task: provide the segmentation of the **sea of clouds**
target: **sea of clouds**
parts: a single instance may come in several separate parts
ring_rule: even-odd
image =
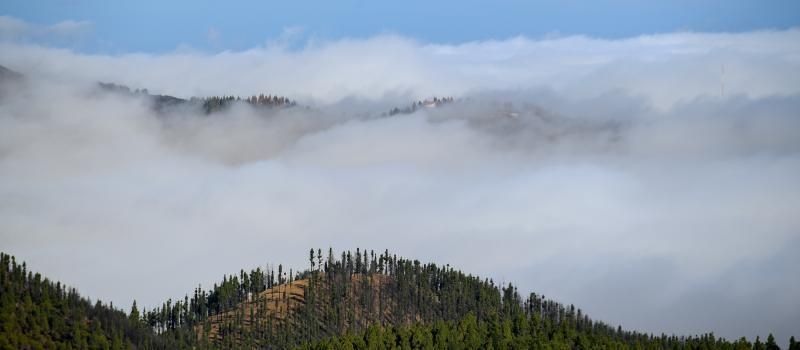
[[[11,40],[0,42],[0,64],[25,75],[24,81],[6,84],[0,92],[0,248],[29,263],[30,268],[77,287],[83,294],[127,307],[133,299],[150,308],[169,297],[180,298],[201,282],[205,287],[240,269],[281,263],[296,268],[305,268],[309,248],[389,250],[403,256],[452,266],[579,306],[595,318],[648,332],[690,334],[709,332],[731,338],[774,332],[783,341],[800,322],[800,120],[800,29],[735,33],[673,33],[612,40],[575,36],[534,39],[523,38],[449,45],[422,43],[396,35],[310,43],[299,49],[274,44],[239,52],[207,53],[183,49],[165,54],[90,54]],[[210,116],[189,108],[158,113],[144,97],[98,91],[98,80],[180,97],[269,93],[289,96],[301,106],[266,112],[243,105]],[[381,113],[431,96],[455,96],[456,103],[387,118]]]

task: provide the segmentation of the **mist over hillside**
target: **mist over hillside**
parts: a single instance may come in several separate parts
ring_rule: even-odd
[[[688,334],[711,332],[732,339],[772,333],[786,340],[800,322],[800,258],[795,251],[800,241],[800,31],[792,29],[733,33],[673,33],[614,40],[577,36],[542,39],[516,38],[449,45],[423,43],[398,35],[316,42],[295,50],[275,45],[218,53],[94,54],[17,42],[0,42],[0,64],[22,76],[1,70],[0,121],[0,242],[4,251],[24,258],[47,275],[74,284],[83,295],[112,301],[127,310],[132,299],[152,309],[168,297],[180,298],[199,283],[208,286],[226,272],[281,262],[296,269],[308,265],[302,258],[308,247],[390,249],[409,258],[448,264],[581,306],[596,318],[646,332]],[[197,106],[158,108],[151,96],[164,95],[184,100],[214,96],[251,96],[261,94],[286,96],[298,105],[272,109],[239,102],[211,113]],[[389,116],[387,112],[432,97],[454,96],[454,102]],[[97,87],[101,81],[147,90],[148,94],[120,93]]]

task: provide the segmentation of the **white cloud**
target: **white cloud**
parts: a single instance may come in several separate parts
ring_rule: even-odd
[[[25,22],[16,18],[7,16],[0,16],[0,38],[3,39],[13,38],[18,36],[27,31],[30,26]]]
[[[0,16],[0,41],[15,42],[38,41],[51,42],[55,40],[61,40],[76,39],[89,33],[93,30],[93,26],[91,22],[85,21],[65,20],[51,25],[42,25],[28,22],[9,16]]]
[[[299,51],[273,46],[240,52],[106,55],[90,55],[49,48],[7,43],[0,47],[0,63],[27,74],[30,83],[0,103],[0,240],[4,249],[30,262],[31,268],[78,286],[82,292],[123,305],[134,297],[148,306],[189,291],[200,281],[206,286],[225,273],[267,262],[303,265],[308,247],[390,249],[402,255],[449,264],[583,307],[594,317],[656,332],[698,333],[708,331],[729,337],[772,331],[784,338],[800,320],[798,257],[789,248],[798,244],[800,193],[800,83],[800,30],[730,34],[678,33],[618,40],[566,37],[535,41],[524,38],[453,45],[422,44],[396,35],[313,44]],[[199,116],[187,110],[156,116],[142,100],[87,92],[88,83],[109,81],[176,95],[279,93],[316,106],[269,112],[266,116],[242,106],[220,115]],[[436,94],[464,97],[458,104],[382,119],[378,114],[399,103]],[[725,79],[726,95],[720,95],[720,79]]]
[[[679,33],[638,37],[624,40],[605,40],[576,36],[542,40],[516,38],[508,40],[447,45],[422,44],[402,37],[382,36],[361,40],[345,40],[323,43],[311,43],[302,50],[290,50],[279,44],[245,51],[204,54],[186,52],[162,55],[134,54],[116,56],[79,54],[32,46],[5,46],[0,55],[0,62],[37,75],[65,77],[87,81],[114,81],[180,96],[219,94],[250,94],[258,92],[274,92],[302,99],[330,103],[352,96],[375,99],[398,94],[418,98],[434,95],[463,95],[475,90],[498,89],[521,89],[546,87],[571,97],[597,97],[611,91],[623,91],[645,97],[655,108],[664,109],[682,101],[690,101],[699,96],[719,96],[724,83],[726,95],[744,95],[755,97],[797,93],[800,73],[796,68],[800,59],[800,29],[729,34]]]
[[[82,35],[87,33],[91,31],[93,27],[92,23],[88,21],[81,21],[67,20],[45,27],[45,32],[61,36],[71,36]]]

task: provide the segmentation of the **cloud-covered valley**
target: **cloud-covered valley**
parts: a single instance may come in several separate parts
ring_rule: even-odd
[[[724,34],[676,33],[612,40],[583,37],[523,38],[452,45],[422,43],[396,36],[309,43],[301,50],[271,45],[240,52],[99,55],[11,42],[0,43],[0,64],[26,75],[24,82],[5,86],[0,97],[0,246],[28,262],[32,268],[78,287],[83,294],[127,306],[133,298],[148,306],[191,292],[198,282],[209,285],[226,273],[269,263],[305,267],[302,257],[310,247],[388,249],[400,255],[451,265],[582,307],[592,317],[653,332],[693,334],[711,331],[728,338],[771,330],[782,340],[800,323],[800,257],[796,254],[800,233],[800,30]],[[175,96],[278,94],[297,99],[299,106],[265,111],[242,104],[209,116],[190,108],[156,112],[145,97],[98,91],[96,81],[113,82]],[[407,114],[384,115],[390,108],[433,96],[455,96],[456,102]]]

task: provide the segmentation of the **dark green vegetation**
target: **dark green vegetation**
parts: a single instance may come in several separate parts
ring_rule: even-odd
[[[128,314],[110,304],[92,303],[71,289],[33,273],[9,255],[0,254],[0,349],[285,349],[660,349],[730,349],[779,350],[772,335],[764,342],[757,338],[753,344],[743,338],[734,342],[716,338],[711,334],[695,337],[659,336],[627,331],[591,319],[579,309],[561,304],[533,293],[523,298],[512,285],[500,286],[489,280],[467,275],[448,266],[438,266],[400,258],[385,252],[380,254],[359,250],[334,256],[333,252],[309,251],[309,270],[297,273],[278,267],[277,271],[253,270],[226,277],[208,291],[198,288],[181,300],[169,300],[153,310],[139,312],[135,304]],[[792,338],[789,350],[800,350],[800,345]]]
[[[427,108],[432,108],[439,107],[443,105],[455,102],[455,99],[452,97],[444,97],[442,98],[434,97],[431,99],[427,99],[423,101],[419,101],[413,102],[410,106],[402,108],[402,109],[395,107],[388,112],[389,113],[384,113],[384,116],[392,116],[400,114],[410,114],[420,109]]]
[[[130,317],[123,312],[100,302],[93,303],[79,296],[75,289],[69,288],[59,283],[50,281],[39,274],[28,271],[25,263],[18,264],[13,257],[0,253],[0,349],[122,349],[133,348],[133,344],[161,344],[157,336],[136,318],[135,313]]]
[[[149,98],[152,102],[153,108],[157,111],[162,111],[177,108],[200,108],[205,114],[209,114],[224,110],[236,104],[246,104],[258,108],[266,108],[291,107],[296,106],[296,102],[286,97],[261,94],[243,98],[236,96],[214,96],[203,98],[194,97],[188,100],[168,95],[153,95],[149,93],[147,89],[135,89],[133,90],[126,86],[112,83],[98,83],[99,88],[103,91],[114,93]]]
[[[470,314],[459,322],[438,321],[432,324],[415,324],[409,327],[391,327],[371,326],[365,331],[358,334],[350,334],[304,344],[296,348],[304,350],[319,349],[543,349],[562,350],[585,349],[689,349],[780,350],[771,334],[765,344],[759,338],[752,344],[744,338],[731,342],[717,338],[712,334],[687,338],[663,335],[656,337],[643,334],[594,328],[574,318],[568,318],[562,322],[555,323],[536,314],[531,317],[520,315],[512,319],[494,314],[482,321]],[[798,345],[792,336],[790,350],[798,349]]]

